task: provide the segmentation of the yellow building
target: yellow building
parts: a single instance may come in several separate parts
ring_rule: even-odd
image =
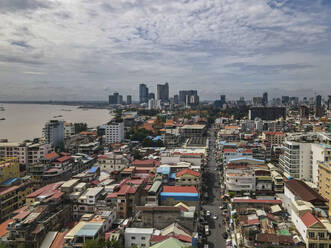
[[[331,161],[329,162],[324,162],[326,163],[320,162],[318,164],[318,190],[321,195],[326,199],[329,201],[329,216],[331,216]]]
[[[20,176],[20,173],[18,159],[15,157],[6,157],[2,160],[0,160],[0,183],[1,183],[11,178],[16,178]]]
[[[22,182],[21,179],[17,179],[14,184],[7,186],[5,186],[1,185],[0,190],[0,220],[3,220],[8,218],[11,213],[15,210],[24,206],[25,202],[25,196],[29,194],[32,190],[30,182]]]
[[[178,186],[192,186],[199,187],[200,185],[200,173],[192,170],[190,169],[184,169],[176,173],[175,178],[175,185]]]

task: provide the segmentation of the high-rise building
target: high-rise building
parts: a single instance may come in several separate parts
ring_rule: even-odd
[[[288,96],[282,96],[282,104],[286,105],[289,104],[290,97]]]
[[[155,94],[151,92],[151,93],[148,94],[148,100],[153,99],[155,99]]]
[[[123,96],[116,92],[114,93],[112,94],[114,95],[110,95],[109,98],[109,104],[123,104]]]
[[[174,104],[178,104],[179,102],[179,95],[175,94],[177,95],[174,95]]]
[[[105,140],[106,144],[109,144],[118,143],[124,140],[124,124],[125,123],[121,122],[112,121],[105,125]]]
[[[131,95],[127,95],[127,99],[126,103],[127,105],[131,105],[132,103],[132,96]]]
[[[64,141],[64,121],[55,120],[51,120],[47,122],[46,122],[45,126],[43,129],[43,136],[47,144],[51,144],[52,147],[56,147],[60,145],[60,143]]]
[[[269,93],[265,92],[264,91],[262,99],[262,103],[265,107],[268,103],[268,94]]]
[[[263,120],[275,120],[280,118],[281,116],[284,120],[286,117],[286,108],[284,107],[251,107],[253,108],[249,109],[249,120],[255,120],[257,117],[262,119]]]
[[[223,104],[226,103],[226,95],[220,95],[220,99]]]
[[[199,96],[197,95],[186,95],[186,99],[185,104],[187,106],[197,106],[199,103]]]
[[[315,104],[316,106],[320,107],[322,104],[322,96],[321,95],[317,95],[316,97]]]
[[[108,103],[111,104],[116,104],[117,99],[116,99],[114,95],[109,95],[109,99]]]
[[[160,100],[164,102],[169,101],[169,84],[167,83],[163,84],[165,85],[161,84],[157,84],[157,100]]]
[[[312,175],[311,170],[311,166],[310,159],[311,155],[310,150],[310,143],[299,142],[285,141],[283,146],[284,148],[284,153],[280,157],[280,166],[287,178],[303,179],[310,180]]]
[[[179,103],[182,104],[186,104],[186,97],[189,96],[198,96],[197,90],[182,90],[180,91],[179,92]]]
[[[331,110],[331,95],[328,95],[328,109]]]
[[[140,103],[147,103],[148,101],[148,96],[149,92],[147,91],[149,91],[147,86],[144,84],[140,84],[139,87],[139,99]]]
[[[254,97],[252,98],[253,104],[253,106],[261,106],[263,102],[263,101],[262,97]]]

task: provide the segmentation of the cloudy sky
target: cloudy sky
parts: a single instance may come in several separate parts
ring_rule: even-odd
[[[331,0],[326,0],[0,0],[0,100],[106,100],[108,94],[117,91],[125,95],[130,93],[137,100],[138,84],[142,82],[148,84],[154,91],[156,83],[169,82],[171,95],[181,89],[198,89],[202,99],[214,99],[224,93],[231,97],[260,95],[266,89],[271,96],[286,94],[296,96],[312,96],[316,93],[324,95],[331,94],[331,43],[330,39],[331,15]]]

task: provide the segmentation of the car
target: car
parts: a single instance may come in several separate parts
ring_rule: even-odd
[[[207,225],[205,225],[205,233],[206,235],[210,235],[209,226]]]
[[[206,212],[206,216],[209,217],[210,217],[211,213],[208,209]]]
[[[221,210],[226,210],[227,206],[225,205],[223,205],[218,208]]]
[[[218,217],[215,213],[213,216],[214,221],[215,220],[219,219],[218,218]]]

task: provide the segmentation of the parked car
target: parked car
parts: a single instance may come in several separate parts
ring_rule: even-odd
[[[218,218],[218,217],[215,213],[213,216],[214,221],[215,220],[219,219]]]
[[[206,216],[209,217],[211,216],[211,213],[208,209],[206,212]]]
[[[210,233],[209,226],[207,225],[205,225],[205,233],[206,235],[210,235]]]

